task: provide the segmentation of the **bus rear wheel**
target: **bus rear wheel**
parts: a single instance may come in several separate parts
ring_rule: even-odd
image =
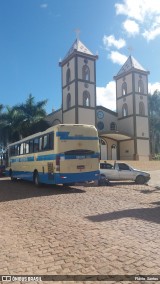
[[[41,183],[40,182],[38,171],[35,171],[34,174],[34,178],[33,178],[35,186],[38,187],[39,187]]]

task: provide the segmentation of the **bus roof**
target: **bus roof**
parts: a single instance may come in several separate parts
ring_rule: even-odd
[[[58,131],[60,128],[67,127],[65,128],[69,127],[67,128],[74,127],[79,127],[90,128],[94,128],[96,130],[95,126],[94,125],[80,124],[58,124],[54,126],[48,127],[45,131],[39,132],[36,133],[26,137],[14,142],[9,144],[7,148],[10,146],[15,145],[18,143],[21,143],[31,139],[39,136],[44,135],[47,133],[54,131],[57,129]]]

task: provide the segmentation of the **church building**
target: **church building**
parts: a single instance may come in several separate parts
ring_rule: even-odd
[[[96,105],[96,61],[99,57],[93,53],[77,38],[64,58],[59,64],[61,70],[62,104],[62,108],[55,111],[48,115],[47,119],[51,126],[61,123],[82,124],[90,124],[95,125],[99,134],[101,158],[103,160],[149,160],[150,156],[148,105],[148,78],[149,72],[144,69],[132,56],[129,56],[127,60],[114,78],[116,85],[116,111],[113,111],[105,107]]]

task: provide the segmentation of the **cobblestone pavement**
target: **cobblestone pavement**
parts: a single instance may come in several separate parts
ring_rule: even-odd
[[[160,275],[160,190],[152,186],[142,185],[142,186],[131,183],[118,183],[111,186],[96,187],[92,185],[88,186],[76,186],[68,188],[47,186],[37,188],[31,183],[21,181],[11,182],[6,178],[0,180],[0,275],[26,274],[39,275],[68,275],[72,274],[79,275],[93,275],[97,274],[102,275],[147,275]],[[73,283],[64,280],[63,283]],[[86,283],[94,283],[90,281]]]
[[[153,170],[149,172],[151,177],[150,182],[149,180],[148,185],[153,186],[155,186],[160,188],[160,170]]]

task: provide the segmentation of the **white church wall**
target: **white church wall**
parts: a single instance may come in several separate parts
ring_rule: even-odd
[[[134,134],[134,129],[133,125],[134,127],[133,121],[133,117],[129,117],[124,119],[118,120],[118,130],[122,132],[123,133],[128,133],[128,135],[133,136]]]
[[[72,123],[70,124],[75,123],[75,108],[72,108],[74,109],[70,109],[69,111],[63,113],[63,123],[67,123],[65,124],[70,123]]]
[[[86,109],[82,108],[79,107],[79,123],[82,124],[88,124],[95,125],[95,111],[87,108]]]
[[[139,160],[149,160],[150,152],[149,140],[143,140],[137,139],[137,151],[139,156]]]
[[[120,159],[123,160],[133,160],[134,150],[134,141],[132,140],[127,140],[129,141],[124,141],[120,142]]]
[[[137,116],[136,118],[137,132],[137,136],[140,137],[149,138],[149,129],[148,122],[148,118],[144,117]]]

